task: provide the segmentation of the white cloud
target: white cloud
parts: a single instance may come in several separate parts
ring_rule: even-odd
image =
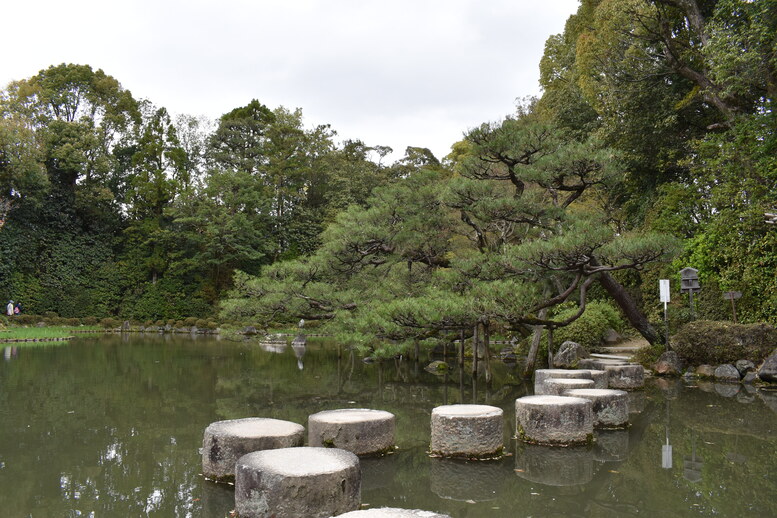
[[[428,147],[441,158],[466,129],[484,121],[497,119],[511,112],[515,98],[538,93],[538,65],[547,37],[562,31],[564,22],[577,8],[578,0],[547,0],[541,3],[518,0],[226,0],[220,1],[145,0],[114,2],[99,0],[29,0],[4,6],[6,23],[0,39],[4,54],[0,67],[0,83],[30,77],[39,70],[63,62],[88,64],[115,77],[137,97],[147,98],[173,112],[216,117],[255,98],[269,106],[301,107],[308,124],[329,123],[344,138],[359,138],[370,144],[390,145],[400,154],[409,145]]]

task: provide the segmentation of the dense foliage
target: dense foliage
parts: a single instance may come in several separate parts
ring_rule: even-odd
[[[758,365],[777,348],[777,329],[771,326],[763,324],[734,324],[730,322],[696,321],[685,325],[673,338],[672,346],[677,353],[693,365],[707,364],[712,365],[718,365],[726,363],[733,363],[741,359],[747,359]]]
[[[0,295],[22,301],[28,311],[71,317],[94,316],[158,320],[216,316],[264,325],[293,323],[302,318],[324,321],[331,331],[385,355],[463,335],[539,336],[539,327],[563,336],[592,300],[608,300],[636,330],[653,343],[662,340],[653,323],[661,318],[657,279],[672,278],[686,265],[700,270],[699,315],[719,319],[728,315],[722,291],[741,291],[737,309],[740,321],[774,321],[777,308],[777,229],[763,220],[777,205],[777,122],[773,107],[777,81],[777,0],[583,0],[561,34],[549,37],[540,66],[543,96],[522,102],[513,115],[469,129],[442,161],[423,148],[408,148],[404,159],[384,165],[389,149],[356,141],[338,142],[330,126],[304,127],[301,110],[271,109],[255,99],[212,122],[186,116],[172,117],[164,108],[136,98],[115,79],[86,65],[57,65],[7,86],[0,101]],[[670,311],[681,323],[693,319],[683,295],[676,294]]]

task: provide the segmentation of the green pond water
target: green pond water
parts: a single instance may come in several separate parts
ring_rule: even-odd
[[[411,362],[393,361],[367,365],[344,348],[340,359],[336,345],[310,340],[304,351],[287,346],[265,351],[258,343],[240,343],[224,340],[131,335],[82,338],[61,346],[4,347],[0,368],[0,516],[8,518],[42,517],[225,517],[234,507],[234,488],[202,479],[199,450],[205,427],[213,421],[252,416],[271,417],[306,424],[308,415],[322,410],[365,407],[390,411],[397,416],[397,452],[386,457],[362,460],[362,501],[365,506],[415,508],[447,513],[456,518],[516,516],[777,516],[777,391],[704,383],[650,380],[644,390],[632,394],[631,428],[599,434],[591,448],[544,448],[515,442],[514,401],[532,390],[520,380],[520,368],[495,362],[492,386],[474,382],[454,367],[447,377],[430,374]],[[428,458],[430,415],[435,406],[458,403],[488,404],[504,408],[506,456],[497,461],[465,462]]]

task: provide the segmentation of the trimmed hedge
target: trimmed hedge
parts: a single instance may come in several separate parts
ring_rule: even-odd
[[[734,324],[729,322],[709,321],[696,321],[686,324],[671,340],[672,348],[692,365],[710,364],[715,365],[734,362],[740,359],[747,359],[757,364],[764,360],[777,346],[777,329],[767,324]]]

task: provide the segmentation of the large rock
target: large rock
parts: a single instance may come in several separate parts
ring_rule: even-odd
[[[656,374],[666,376],[679,376],[683,370],[683,363],[678,354],[674,351],[666,351],[660,356],[655,365],[654,369]]]
[[[758,377],[763,381],[771,383],[777,383],[777,348],[771,354],[761,365],[758,369]]]
[[[737,360],[734,365],[737,369],[742,377],[744,377],[746,373],[750,372],[755,370],[755,366],[753,362],[749,360],[741,359],[743,360]]]
[[[724,364],[719,366],[715,369],[714,376],[717,381],[735,382],[739,382],[740,378],[739,372],[734,365],[730,364]]]
[[[240,518],[326,518],[359,509],[361,501],[361,471],[358,457],[350,452],[332,448],[299,447],[253,452],[242,457],[236,462],[235,508]]]
[[[710,378],[714,377],[715,371],[715,367],[710,365],[704,364],[697,367],[695,371],[698,377],[703,378]]]
[[[567,391],[564,395],[589,399],[592,403],[592,409],[594,416],[594,426],[600,428],[622,428],[628,426],[629,411],[628,404],[628,393],[620,390],[606,389],[573,389]]]
[[[558,368],[577,368],[580,359],[589,358],[589,354],[584,347],[577,343],[572,341],[564,341],[561,345],[558,352],[553,359],[554,366]]]

